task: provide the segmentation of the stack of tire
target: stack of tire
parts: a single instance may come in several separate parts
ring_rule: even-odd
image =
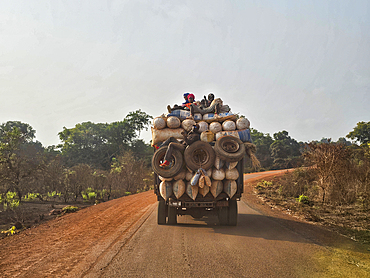
[[[251,142],[249,129],[250,123],[246,118],[241,118],[237,119],[236,115],[229,114],[225,117],[218,117],[214,119],[203,120],[198,122],[201,134],[201,141],[197,141],[186,148],[183,155],[179,150],[174,150],[172,155],[173,160],[172,167],[165,169],[159,167],[167,150],[167,146],[162,147],[157,150],[153,156],[152,165],[154,172],[158,175],[161,182],[159,188],[161,196],[166,200],[171,197],[178,199],[187,194],[191,199],[195,200],[199,194],[204,197],[208,194],[216,198],[224,191],[231,199],[237,191],[237,185],[236,181],[239,176],[236,166],[241,159],[243,159],[245,152],[244,142]],[[171,136],[183,140],[182,131],[190,131],[191,127],[195,124],[194,120],[188,119],[182,120],[174,116],[166,117],[158,117],[153,120],[152,135],[152,145],[158,145]],[[203,173],[196,184],[191,182],[199,169],[204,169]],[[210,182],[205,183],[206,177],[209,177]]]

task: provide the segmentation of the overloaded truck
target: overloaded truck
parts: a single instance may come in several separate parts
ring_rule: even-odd
[[[155,150],[152,160],[155,183],[154,192],[157,196],[158,202],[158,224],[177,224],[177,216],[190,215],[194,218],[199,218],[211,214],[217,214],[220,225],[237,225],[237,217],[238,213],[237,204],[243,192],[243,179],[244,157],[254,157],[255,147],[252,143],[249,129],[250,123],[246,118],[233,114],[228,106],[223,104],[220,99],[215,99],[220,103],[221,110],[217,113],[195,113],[191,115],[190,111],[178,109],[154,118],[152,130],[152,144]],[[184,136],[184,131],[188,132],[197,122],[201,139],[189,145],[182,151],[176,149],[172,151],[171,161],[168,167],[161,168],[168,146],[160,146],[162,142],[171,137],[181,140]],[[196,112],[203,112],[199,108]]]

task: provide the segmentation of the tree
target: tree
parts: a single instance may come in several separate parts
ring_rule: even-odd
[[[251,128],[251,136],[253,143],[256,145],[257,149],[256,156],[260,162],[263,168],[267,168],[271,166],[273,161],[271,157],[270,151],[270,147],[271,145],[274,141],[272,137],[267,133],[267,134],[262,133],[255,129]]]
[[[325,143],[320,143],[312,142],[307,145],[304,154],[305,159],[312,165],[314,166],[313,169],[316,173],[318,178],[318,184],[322,190],[322,202],[328,201],[326,198],[328,194],[332,201],[334,196],[342,192],[348,191],[348,187],[350,174],[351,163],[350,158],[351,156],[350,149],[343,144]],[[338,198],[343,198],[344,194]]]
[[[283,130],[273,135],[275,141],[271,144],[270,149],[271,155],[274,161],[274,168],[276,169],[285,168],[289,168],[293,167],[293,159],[298,157],[301,155],[300,148],[300,144],[294,139],[289,136],[287,131]]]
[[[370,143],[370,122],[365,122],[361,121],[363,122],[358,122],[356,128],[355,126],[354,130],[349,133],[349,134],[345,136],[350,139],[360,143],[362,147],[363,146],[366,146],[369,141]]]
[[[149,120],[153,117],[140,110],[128,114],[123,121],[114,122],[109,124],[107,123],[100,123],[96,124],[91,122],[78,123],[74,128],[68,129],[64,127],[62,132],[59,133],[59,138],[63,143],[60,147],[67,166],[73,166],[79,164],[88,164],[98,168],[109,169],[112,157],[116,156],[125,150],[128,150],[137,137],[141,130],[145,128],[149,125]]]
[[[30,125],[19,122],[8,122],[0,126],[0,184],[5,185],[5,191],[16,191],[20,201],[21,199],[22,193],[25,189],[25,180],[36,179],[37,170],[42,166],[42,158],[43,148],[40,142],[33,142],[35,135],[35,131]]]
[[[18,139],[20,144],[28,142],[32,142],[35,137],[36,132],[29,124],[20,122],[21,121],[9,121],[5,123],[3,123],[0,127],[0,141],[2,141],[8,136],[9,132],[14,132],[12,131],[18,130],[18,135],[17,133]]]
[[[346,146],[350,146],[351,144],[351,142],[347,140],[343,137],[340,137],[336,143],[342,144]]]
[[[78,123],[74,128],[68,129],[64,127],[62,132],[59,133],[59,139],[65,143],[61,146],[62,154],[65,160],[67,166],[71,166],[84,163],[96,166],[97,167],[103,167],[103,165],[109,163],[109,152],[108,140],[106,132],[107,124],[100,123],[96,124],[91,122]]]

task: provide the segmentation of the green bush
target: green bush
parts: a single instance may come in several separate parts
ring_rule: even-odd
[[[39,198],[40,194],[38,193],[29,193],[22,198],[26,201],[31,201],[37,198]]]
[[[10,192],[10,191],[5,194],[0,194],[0,205],[2,202],[4,210],[11,209],[13,209],[12,210],[16,208],[20,205],[20,201],[16,199],[17,195],[17,193],[15,192]]]
[[[299,203],[308,204],[310,203],[309,198],[309,197],[302,194],[303,195],[300,195],[297,199],[297,200]]]
[[[269,187],[272,187],[273,183],[274,182],[268,181],[263,180],[259,182],[258,182],[256,186],[257,189],[265,189]]]
[[[81,192],[81,194],[84,200],[88,201],[95,200],[97,196],[97,194],[93,188],[90,187],[85,190]]]
[[[62,211],[65,213],[69,213],[76,212],[79,208],[75,206],[67,206],[63,208],[62,207]]]

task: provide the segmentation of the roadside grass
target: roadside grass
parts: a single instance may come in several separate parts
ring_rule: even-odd
[[[359,200],[347,204],[325,203],[322,202],[322,193],[316,184],[312,174],[308,171],[304,173],[302,168],[282,176],[269,178],[257,182],[253,184],[254,192],[265,202],[272,207],[278,208],[288,214],[296,216],[307,221],[319,223],[332,229],[339,233],[351,238],[353,240],[369,244],[370,242],[370,211],[369,207]]]

